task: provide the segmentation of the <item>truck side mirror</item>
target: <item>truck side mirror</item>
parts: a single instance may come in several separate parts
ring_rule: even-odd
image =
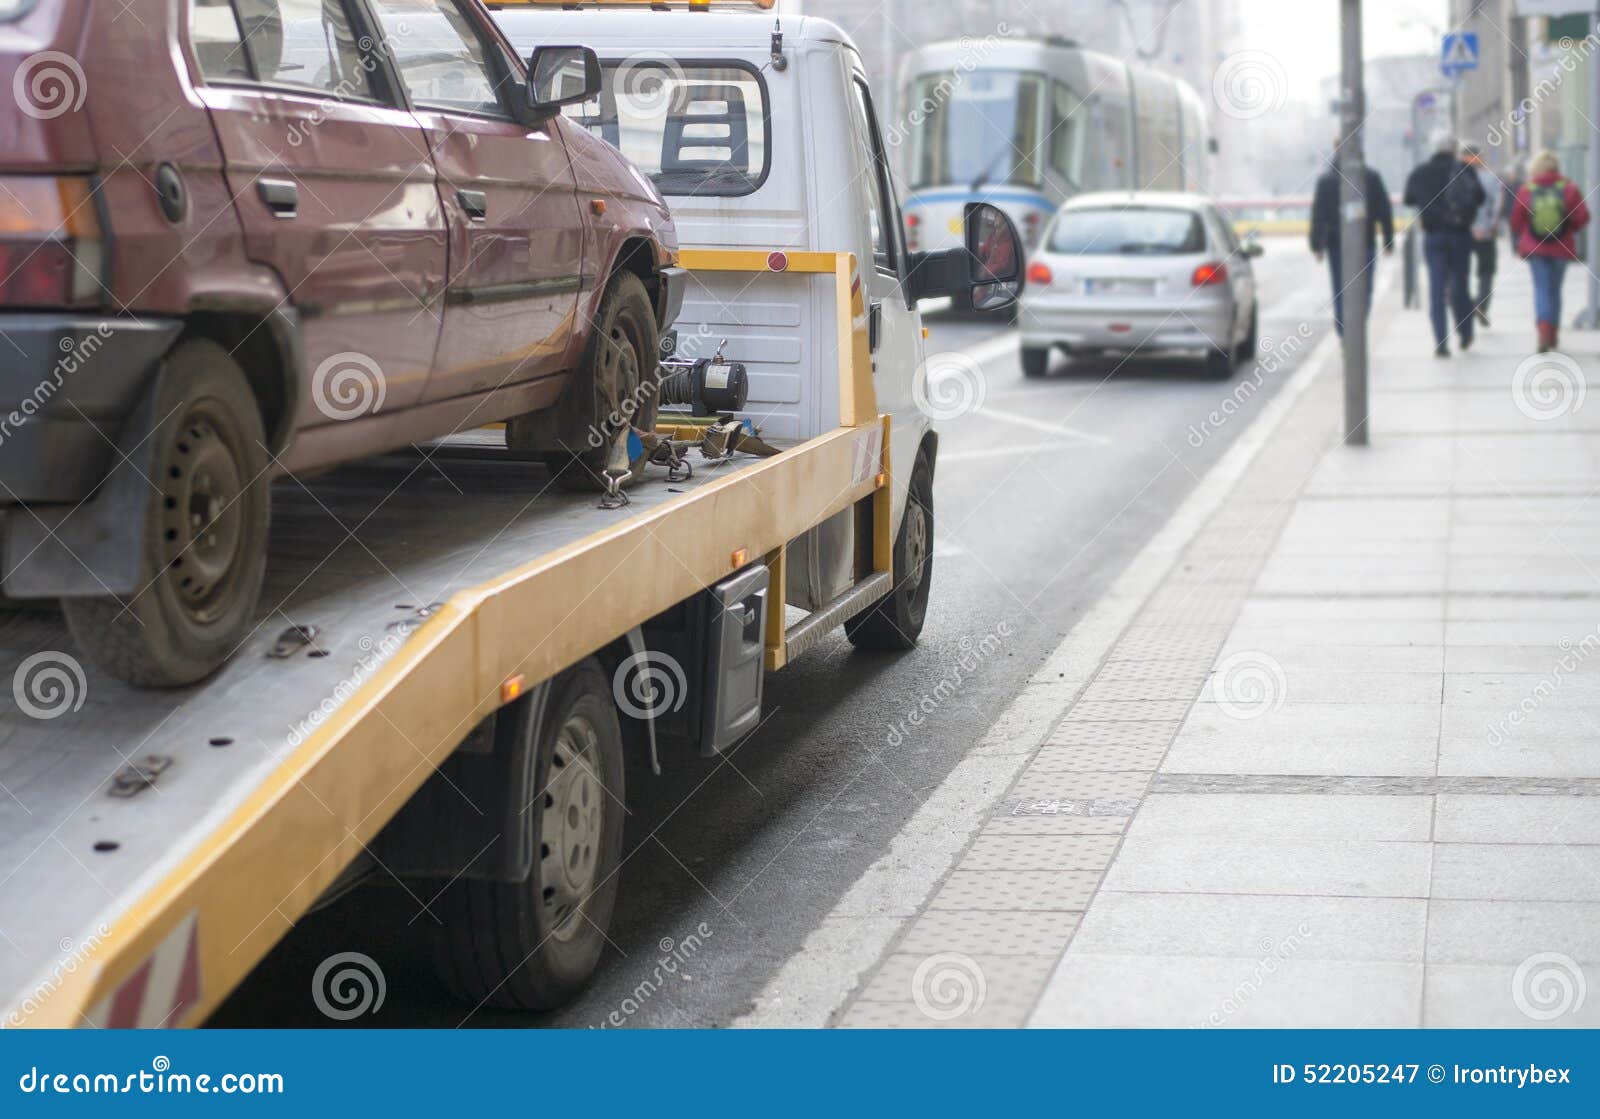
[[[531,115],[535,122],[548,119],[558,113],[562,106],[590,100],[601,92],[603,81],[599,60],[592,49],[579,46],[539,46],[533,52],[527,64],[527,97]]]
[[[1022,289],[1025,251],[1017,231],[1008,216],[998,208],[986,203],[969,203],[964,211],[965,241],[973,266],[971,295],[973,308],[979,312],[1011,306],[1019,297]]]
[[[964,248],[915,254],[911,259],[910,282],[913,298],[919,300],[970,292],[974,310],[991,310],[1008,306],[1019,297],[1023,284],[1024,247],[1014,225],[1004,212],[987,203],[967,203],[964,215]]]

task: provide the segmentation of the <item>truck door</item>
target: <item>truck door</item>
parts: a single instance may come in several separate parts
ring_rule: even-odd
[[[371,36],[364,34],[347,0],[238,0],[194,0],[189,35],[204,83],[197,88],[217,132],[248,255],[275,270],[301,318],[310,384],[301,394],[295,426],[305,427],[407,407],[419,399],[434,357],[446,263],[445,225],[426,142],[416,122],[392,95]]]
[[[424,128],[438,172],[438,189],[451,229],[449,280],[436,370],[424,394],[429,401],[465,396],[561,372],[577,309],[587,219],[579,210],[571,167],[557,118],[531,129],[513,119],[508,98],[525,95],[521,86],[507,90],[513,71],[498,39],[469,6],[453,0],[370,0],[387,37],[413,112]],[[552,381],[552,400],[560,385]]]
[[[893,489],[896,525],[905,502],[905,489],[923,433],[929,427],[929,418],[918,409],[913,391],[924,357],[920,315],[905,283],[906,253],[901,234],[903,225],[893,180],[864,72],[857,68],[851,73],[849,101],[858,174],[852,179],[857,213],[861,214],[862,280],[874,329],[873,367],[878,409],[892,415],[891,468],[897,483]]]

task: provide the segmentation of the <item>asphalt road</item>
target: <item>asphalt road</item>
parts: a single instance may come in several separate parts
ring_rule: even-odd
[[[1191,363],[1174,360],[1063,362],[1043,381],[1024,381],[1014,351],[985,362],[981,408],[942,424],[936,488],[937,542],[931,608],[920,648],[899,657],[858,653],[840,635],[767,681],[767,722],[728,759],[690,764],[657,779],[642,770],[629,773],[629,847],[609,953],[587,994],[559,1013],[535,1015],[466,1008],[452,1001],[428,968],[424,931],[430,917],[399,890],[364,890],[305,920],[216,1014],[214,1026],[327,1025],[310,998],[313,972],[331,954],[360,951],[380,962],[387,987],[382,1009],[349,1024],[363,1026],[724,1026],[738,1016],[861,872],[880,856],[929,790],[935,788],[1049,654],[1329,328],[1326,276],[1297,239],[1272,239],[1257,266],[1264,350],[1292,350],[1226,422],[1213,430],[1203,419],[1257,373],[1245,365],[1229,384],[1208,378]],[[929,354],[983,347],[1005,327],[932,316]],[[936,681],[951,677],[965,660],[961,686],[917,727],[899,726]],[[635,990],[690,935],[701,942],[678,972],[641,1000]]]

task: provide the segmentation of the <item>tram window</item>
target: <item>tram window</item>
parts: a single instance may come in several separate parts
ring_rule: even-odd
[[[964,72],[927,73],[916,77],[909,89],[907,112],[911,125],[910,186],[914,189],[928,186],[956,184],[971,186],[1009,184],[1040,185],[1047,80],[1040,74],[981,69]]]
[[[1082,172],[1084,140],[1083,102],[1071,89],[1062,83],[1052,83],[1051,116],[1049,139],[1050,167],[1065,179],[1071,188],[1080,189],[1084,185]]]

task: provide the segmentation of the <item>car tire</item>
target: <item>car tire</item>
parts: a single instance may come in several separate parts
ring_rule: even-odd
[[[1259,342],[1258,320],[1259,306],[1252,306],[1246,334],[1240,343],[1236,355],[1236,364],[1243,364],[1252,361],[1255,357]]]
[[[241,367],[220,344],[199,338],[181,342],[166,358],[156,388],[155,416],[161,417],[150,437],[153,489],[145,509],[146,525],[139,589],[130,597],[63,598],[62,611],[77,645],[110,674],[132,685],[171,688],[196,683],[220,669],[248,636],[254,621],[265,570],[271,504],[266,443],[259,408]]]
[[[894,544],[894,590],[869,609],[845,623],[846,636],[856,648],[876,651],[906,651],[915,648],[924,625],[932,581],[934,528],[932,482],[934,465],[925,450],[918,454],[913,470],[901,525]]]
[[[455,879],[436,903],[442,922],[434,931],[435,965],[441,978],[464,1003],[520,1010],[548,1010],[566,1004],[584,988],[601,960],[616,899],[623,844],[624,770],[622,735],[609,678],[592,657],[554,682],[541,726],[531,727],[527,748],[535,750],[532,787],[524,798],[533,815],[533,865],[528,879],[516,883]]]
[[[1218,380],[1228,380],[1233,376],[1235,365],[1235,351],[1231,349],[1212,348],[1207,354],[1203,363],[1203,368],[1208,375]]]
[[[609,441],[624,421],[641,430],[654,430],[659,408],[657,373],[659,365],[659,340],[654,306],[643,282],[633,272],[621,272],[613,277],[601,299],[595,325],[567,392],[593,392],[593,408],[582,412],[595,418],[587,432],[564,432],[561,445],[579,449],[541,454],[557,487],[574,492],[598,492],[606,489],[604,472],[609,458]],[[515,417],[506,423],[507,448],[519,452],[535,450],[530,434],[534,417]],[[648,455],[642,451],[632,459],[630,485],[641,477]],[[627,416],[622,415],[630,401],[633,406]]]
[[[1037,347],[1023,346],[1020,351],[1022,372],[1025,378],[1034,379],[1045,377],[1049,370],[1052,351],[1049,347]]]

